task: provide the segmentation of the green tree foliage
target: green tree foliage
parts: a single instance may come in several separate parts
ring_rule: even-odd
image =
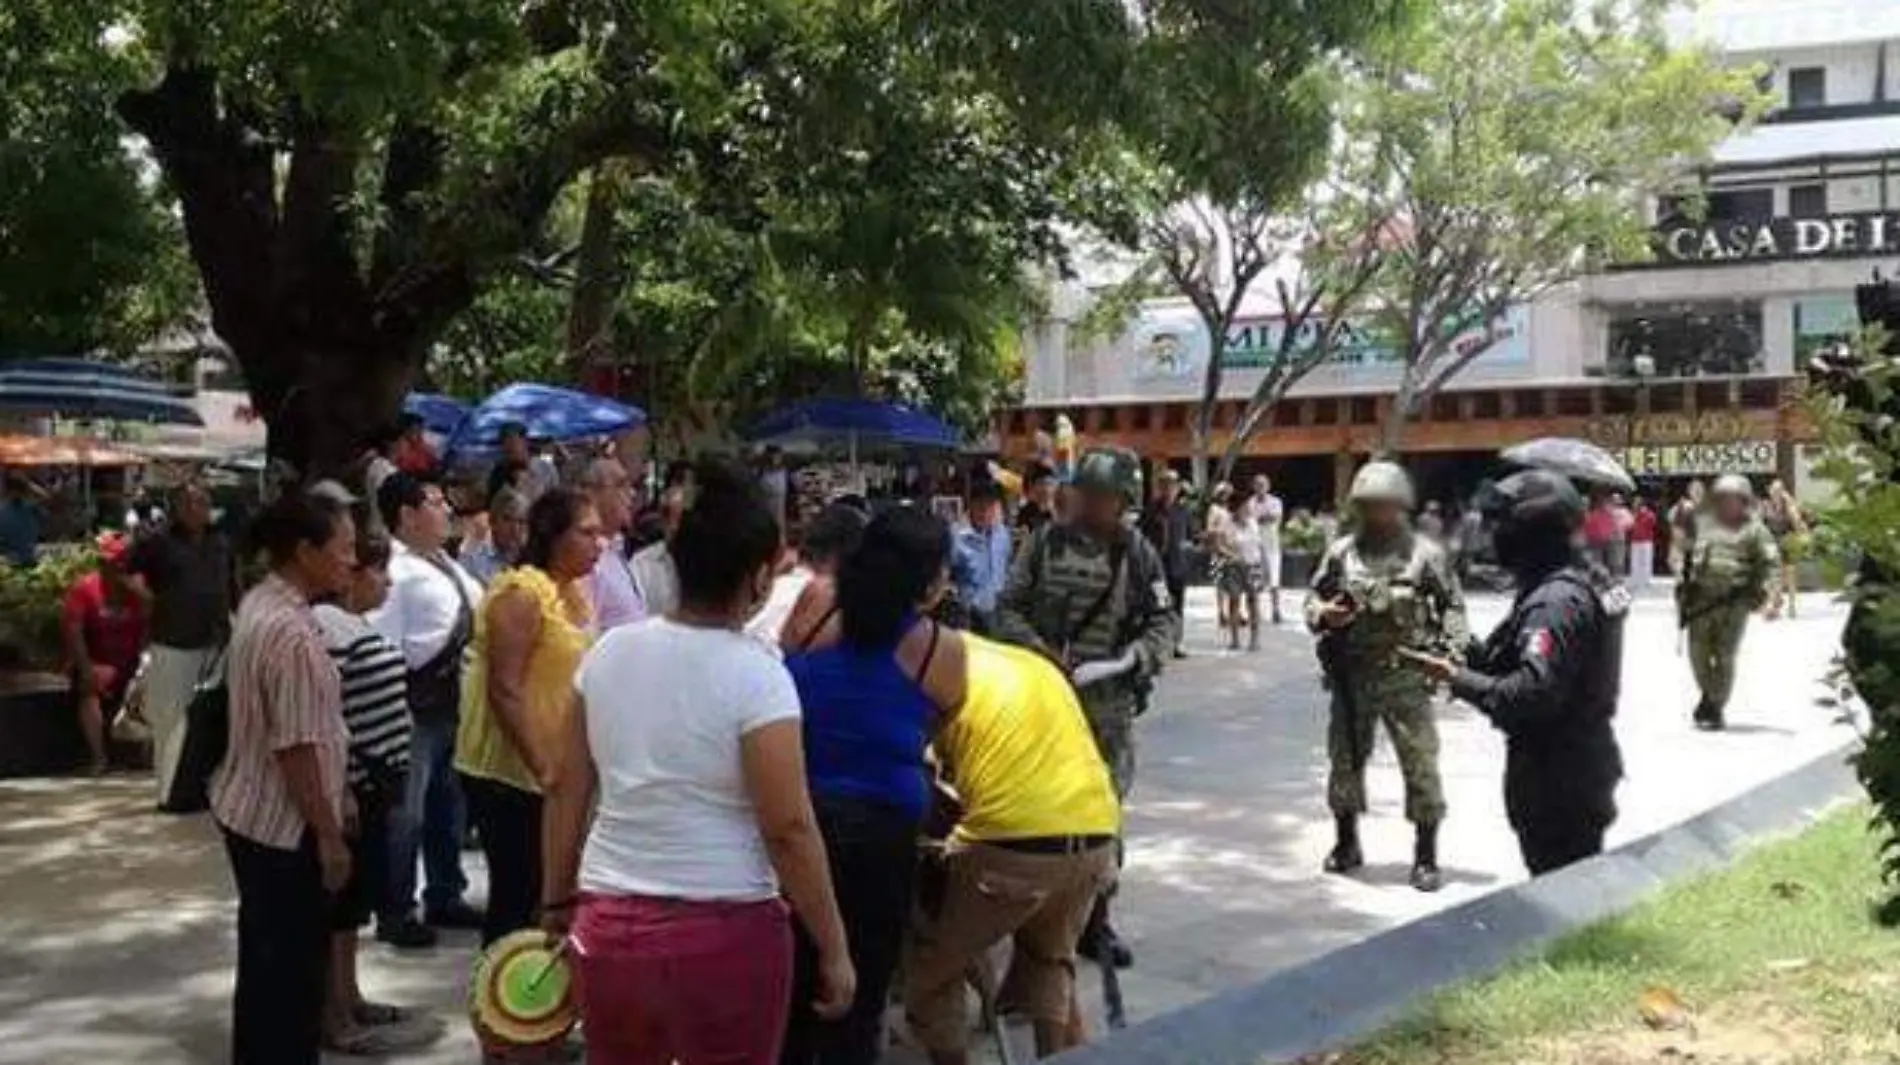
[[[1120,0],[1001,5],[980,0],[898,5],[885,0],[242,0],[27,0],[48,22],[46,52],[102,74],[120,120],[87,144],[90,158],[120,160],[119,136],[136,132],[173,195],[217,334],[233,349],[279,456],[308,471],[339,467],[396,408],[460,314],[476,307],[491,341],[541,314],[517,273],[550,248],[549,214],[581,177],[608,163],[631,177],[661,181],[750,248],[739,274],[784,278],[765,293],[844,319],[838,347],[862,377],[894,314],[905,343],[972,345],[992,339],[1023,251],[1052,252],[1068,205],[1087,202],[1071,166],[1115,119],[1143,36]],[[751,284],[732,291],[718,271],[684,294],[673,279],[615,302],[614,343],[639,352],[653,332],[692,350],[706,377],[718,378],[719,336],[743,335]],[[624,259],[613,275],[619,293],[674,274],[670,252],[657,263]],[[25,70],[33,108],[56,95],[57,71]],[[673,328],[710,300],[719,311],[694,342]],[[639,312],[666,305],[658,328]]]
[[[1327,162],[1334,126],[1335,56],[1405,23],[1415,5],[1403,0],[1339,0],[1320,5],[1272,0],[1241,4],[1187,0],[1145,0],[1134,4],[1142,38],[1129,75],[1134,87],[1124,127],[1135,164],[1126,171],[1141,214],[1121,235],[1140,263],[1129,283],[1142,290],[1161,280],[1194,307],[1209,336],[1209,358],[1201,373],[1199,405],[1191,425],[1193,478],[1204,486],[1207,479],[1214,410],[1222,392],[1226,339],[1254,285],[1271,270],[1310,253],[1318,258],[1329,242],[1305,195]],[[1364,287],[1363,271],[1328,258],[1277,290],[1289,340],[1320,324],[1328,308]],[[1233,434],[1222,469],[1231,465],[1267,410],[1330,352],[1334,328],[1322,326],[1320,343],[1295,353],[1290,345],[1260,383],[1240,432]]]
[[[1397,451],[1408,419],[1489,345],[1454,346],[1454,340],[1474,324],[1486,325],[1593,266],[1647,256],[1646,201],[1679,185],[1723,138],[1764,104],[1752,70],[1724,68],[1704,49],[1669,46],[1661,23],[1676,0],[1438,0],[1412,30],[1381,43],[1353,78],[1342,109],[1345,153],[1340,192],[1366,217],[1387,219],[1381,235],[1389,260],[1367,297],[1367,316],[1404,356],[1401,384],[1382,434],[1384,451]]]
[[[1860,292],[1861,317],[1870,327],[1851,350],[1818,354],[1809,368],[1817,386],[1809,391],[1809,409],[1821,431],[1825,456],[1814,472],[1834,490],[1834,500],[1820,514],[1817,532],[1826,556],[1853,561],[1856,571],[1847,591],[1853,604],[1842,640],[1842,686],[1865,703],[1868,724],[1852,761],[1875,809],[1874,826],[1882,835],[1883,874],[1889,884],[1900,884],[1900,591],[1896,591],[1896,575],[1900,575],[1900,341],[1900,295],[1891,283],[1876,282]],[[1884,924],[1900,924],[1899,894],[1880,910]]]
[[[0,9],[0,351],[9,354],[74,354],[99,349],[130,350],[176,320],[196,299],[195,280],[183,255],[182,234],[160,186],[144,173],[113,110],[116,95],[137,71],[131,56],[93,42],[104,32],[96,5],[82,0],[12,0]]]

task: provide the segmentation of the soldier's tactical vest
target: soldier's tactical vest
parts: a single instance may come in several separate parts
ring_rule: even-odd
[[[1129,607],[1129,531],[1123,530],[1116,545],[1102,545],[1063,526],[1052,526],[1030,546],[1038,554],[1029,561],[1036,569],[1038,595],[1030,621],[1043,641],[1073,664],[1112,658],[1121,652],[1121,632]]]
[[[1407,535],[1388,550],[1368,551],[1354,537],[1345,538],[1333,545],[1342,593],[1352,600],[1357,614],[1344,633],[1344,650],[1348,656],[1383,658],[1401,646],[1421,647],[1436,645],[1441,635],[1442,619],[1437,616],[1440,589],[1436,588],[1426,547],[1421,537]]]
[[[1730,528],[1715,520],[1705,519],[1699,523],[1692,549],[1690,568],[1696,600],[1706,602],[1741,592],[1755,575],[1752,559],[1755,552],[1761,549],[1754,541],[1768,539],[1768,532],[1752,517],[1737,528]]]

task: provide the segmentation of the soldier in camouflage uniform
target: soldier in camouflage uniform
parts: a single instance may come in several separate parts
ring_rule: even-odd
[[[1389,462],[1370,462],[1356,474],[1349,496],[1357,518],[1355,532],[1330,544],[1317,569],[1304,608],[1309,629],[1320,635],[1320,653],[1330,693],[1328,802],[1336,820],[1336,844],[1324,863],[1326,871],[1344,874],[1363,865],[1357,820],[1366,811],[1365,765],[1374,744],[1376,723],[1383,721],[1397,754],[1405,784],[1406,815],[1417,831],[1411,884],[1420,891],[1436,891],[1441,883],[1436,850],[1437,829],[1446,811],[1437,764],[1439,744],[1433,712],[1433,685],[1399,661],[1395,652],[1402,647],[1453,657],[1462,655],[1470,640],[1462,593],[1443,550],[1428,538],[1413,534],[1405,516],[1414,503],[1411,483],[1402,469]]]
[[[1145,709],[1149,689],[1178,641],[1165,570],[1153,546],[1123,520],[1142,497],[1140,466],[1135,454],[1120,448],[1095,448],[1081,456],[1072,484],[1077,502],[1067,521],[1039,526],[1018,553],[997,606],[996,637],[1042,652],[1063,667],[1075,684],[1098,747],[1111,772],[1118,794],[1126,796],[1135,776],[1134,718]],[[1084,947],[1109,950],[1119,967],[1129,965],[1133,958],[1108,925],[1105,899],[1094,914]]]
[[[1735,661],[1750,613],[1766,604],[1779,564],[1778,552],[1770,531],[1752,512],[1752,488],[1741,475],[1727,475],[1718,480],[1711,492],[1711,512],[1700,518],[1676,594],[1679,622],[1686,629],[1692,670],[1701,695],[1693,716],[1697,727],[1718,731],[1725,727],[1725,709],[1733,688]]]

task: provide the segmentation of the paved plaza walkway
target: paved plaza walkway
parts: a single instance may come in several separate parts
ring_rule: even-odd
[[[1135,1021],[1521,879],[1522,869],[1501,807],[1501,739],[1476,713],[1456,704],[1442,711],[1443,768],[1451,813],[1440,843],[1448,887],[1431,897],[1404,886],[1410,847],[1396,766],[1383,742],[1371,765],[1372,810],[1365,841],[1371,866],[1352,881],[1318,873],[1331,831],[1324,800],[1324,707],[1308,638],[1292,624],[1272,632],[1258,655],[1215,652],[1210,600],[1203,591],[1191,604],[1192,657],[1171,673],[1140,733],[1142,768],[1129,821],[1129,861],[1119,920],[1140,958],[1123,985]],[[142,778],[0,782],[0,1065],[174,1064],[223,1062],[233,943],[230,886],[220,847],[206,820],[158,818]],[[1666,598],[1639,599],[1628,633],[1620,732],[1628,769],[1612,844],[1671,825],[1837,747],[1853,734],[1816,700],[1844,618],[1842,608],[1808,596],[1800,620],[1751,624],[1728,733],[1704,736],[1689,727],[1692,690]],[[401,955],[377,945],[365,949],[365,981],[378,999],[431,1005],[449,1020],[449,1036],[431,1053],[403,1059],[430,1065],[468,1065],[478,1059],[459,1011],[472,938],[428,952]],[[1485,632],[1503,614],[1504,600],[1481,596],[1473,604],[1474,627]]]

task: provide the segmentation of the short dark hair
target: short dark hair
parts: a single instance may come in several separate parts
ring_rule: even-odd
[[[807,562],[829,563],[850,553],[860,542],[868,521],[863,509],[840,502],[834,502],[818,514],[806,529],[800,543],[800,553]]]
[[[969,499],[971,503],[988,502],[1001,502],[1004,498],[1004,492],[1001,486],[993,479],[985,477],[977,479],[971,486],[969,490]]]
[[[282,565],[293,559],[299,546],[321,547],[336,534],[338,523],[349,515],[348,507],[336,498],[297,487],[283,493],[256,516],[250,528],[250,540],[253,546],[266,554],[272,566]]]
[[[427,489],[433,483],[428,479],[406,471],[399,470],[388,475],[379,486],[376,497],[377,511],[385,526],[392,531],[398,530],[401,511],[407,508],[419,508],[425,504],[427,497]]]
[[[404,412],[398,416],[396,425],[399,433],[405,434],[411,430],[426,427],[426,420],[421,416],[412,412]]]
[[[527,518],[528,532],[520,557],[520,563],[548,572],[555,548],[561,538],[573,529],[585,510],[592,508],[593,503],[586,493],[567,487],[555,487],[542,494],[529,508]]]
[[[360,569],[380,568],[387,565],[392,555],[392,540],[386,531],[365,523],[357,531],[356,549],[357,565]]]
[[[498,431],[498,437],[504,440],[512,436],[527,439],[528,433],[526,425],[520,422],[511,421],[502,424]]]
[[[723,461],[712,460],[694,468],[695,494],[668,546],[678,575],[681,601],[702,608],[724,608],[753,573],[773,560],[782,548],[781,529],[754,476]]]

